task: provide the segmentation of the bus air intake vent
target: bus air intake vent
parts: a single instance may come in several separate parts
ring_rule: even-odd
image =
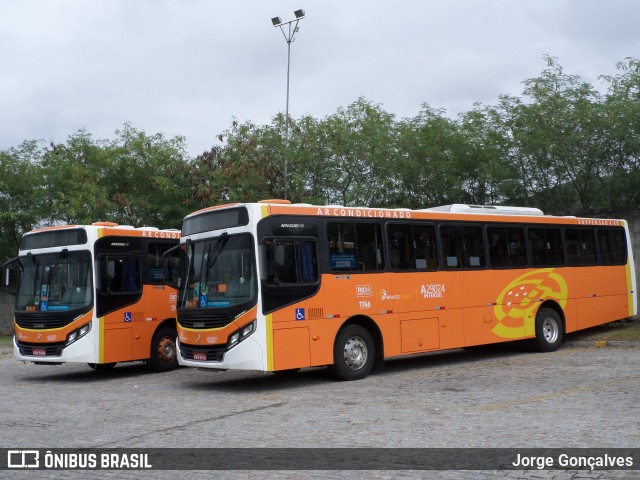
[[[195,309],[181,309],[178,313],[178,322],[182,327],[194,329],[200,329],[221,328],[231,323],[233,320],[228,313],[217,313],[205,310]]]

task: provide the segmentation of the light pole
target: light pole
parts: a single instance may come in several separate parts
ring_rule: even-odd
[[[290,78],[290,60],[291,44],[294,40],[295,35],[299,30],[298,23],[306,15],[303,9],[298,10],[294,11],[295,19],[287,22],[282,22],[281,17],[273,17],[271,20],[274,27],[280,27],[280,28],[287,43],[287,76],[286,99],[285,124],[285,145],[284,174],[284,199],[287,199],[288,181],[288,154],[289,132],[289,100]],[[286,32],[284,26],[288,27]]]

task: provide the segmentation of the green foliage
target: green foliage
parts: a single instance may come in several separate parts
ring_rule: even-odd
[[[27,141],[18,147],[0,152],[0,264],[16,255],[21,237],[23,233],[30,230],[38,221],[41,215],[40,207],[47,194],[40,162],[41,152],[36,141]]]

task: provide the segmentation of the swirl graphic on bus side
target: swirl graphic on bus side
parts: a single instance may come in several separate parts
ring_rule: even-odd
[[[522,337],[524,332],[534,332],[535,318],[533,314],[540,302],[549,299],[555,300],[564,309],[567,299],[568,290],[566,280],[552,268],[545,268],[526,273],[516,278],[505,287],[499,295],[494,306],[494,313],[498,322],[491,332],[502,338],[512,339]]]

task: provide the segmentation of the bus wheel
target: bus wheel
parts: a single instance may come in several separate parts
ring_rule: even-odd
[[[176,342],[177,333],[175,329],[167,326],[158,329],[154,335],[151,344],[150,358],[147,364],[152,371],[159,372],[163,372],[175,369],[178,365]]]
[[[107,371],[113,369],[117,363],[118,362],[113,362],[111,363],[102,363],[104,364],[89,363],[88,366],[94,370],[99,371]]]
[[[538,351],[543,352],[549,352],[557,350],[563,339],[563,332],[562,321],[557,311],[551,308],[541,308],[536,315],[535,332],[535,337],[532,341],[533,348]]]
[[[348,325],[339,332],[334,347],[334,363],[333,370],[337,378],[343,380],[356,380],[364,378],[370,373],[374,365],[375,359],[375,347],[373,339],[371,335],[364,327],[357,325]]]

